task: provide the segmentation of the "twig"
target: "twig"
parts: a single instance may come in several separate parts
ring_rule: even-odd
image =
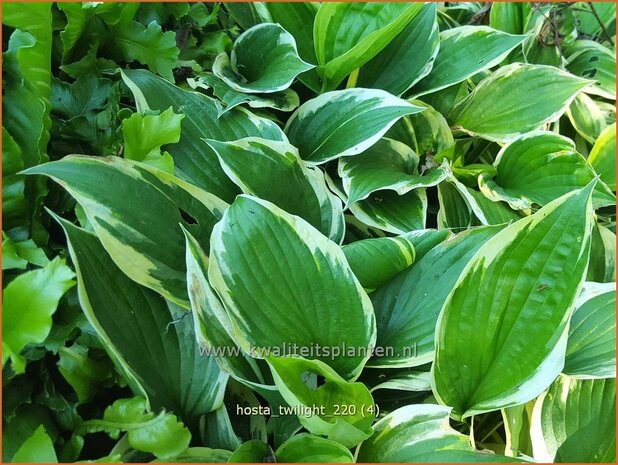
[[[601,27],[606,39],[607,39],[612,46],[616,45],[615,44],[610,35],[605,25],[599,16],[592,2],[587,2],[590,8],[590,10]]]

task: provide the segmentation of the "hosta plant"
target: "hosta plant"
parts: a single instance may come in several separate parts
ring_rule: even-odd
[[[330,3],[23,3],[3,2],[2,230],[3,298],[2,461],[8,462],[614,462],[616,458],[616,248],[615,3]]]

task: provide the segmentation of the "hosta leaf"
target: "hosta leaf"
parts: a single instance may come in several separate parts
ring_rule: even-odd
[[[521,133],[525,133],[538,128],[548,122],[556,120],[568,107],[579,92],[591,84],[591,81],[579,78],[551,66],[524,64],[512,64],[499,69],[480,82],[471,94],[457,105],[450,116],[452,122],[471,134],[487,139],[500,141],[512,138]]]
[[[2,358],[3,368],[8,358],[12,360],[11,369],[17,373],[23,373],[25,368],[25,361],[21,358],[20,353],[28,344],[41,344],[48,335],[52,327],[52,316],[55,312],[61,298],[75,283],[74,274],[61,258],[57,257],[43,268],[23,273],[10,282],[3,291],[2,350],[3,354]]]
[[[286,141],[286,137],[278,126],[273,122],[259,117],[241,108],[233,109],[219,117],[221,106],[216,100],[196,92],[186,91],[147,71],[124,69],[123,79],[133,93],[140,112],[149,108],[154,110],[165,111],[171,106],[175,113],[185,114],[182,124],[180,142],[169,148],[175,165],[175,171],[178,176],[227,201],[232,201],[239,189],[230,181],[223,171],[215,153],[204,143],[203,138],[227,141],[254,136],[272,140]]]
[[[444,304],[436,330],[436,352],[433,367],[433,391],[440,401],[454,407],[455,414],[465,417],[523,403],[535,397],[552,382],[563,367],[571,309],[585,275],[590,248],[592,210],[591,197],[595,181],[583,189],[571,192],[551,202],[534,214],[509,225],[484,244],[468,263]]]
[[[201,355],[195,343],[195,335],[192,324],[188,317],[178,321],[184,314],[182,310],[175,308],[156,293],[135,283],[119,270],[94,234],[77,227],[65,220],[59,220],[68,238],[69,250],[78,275],[78,290],[82,309],[110,356],[126,379],[136,395],[143,395],[155,410],[164,408],[181,414],[185,419],[194,419],[217,408],[221,404],[227,378],[218,368],[213,358]]]
[[[231,451],[226,450],[209,448],[207,447],[189,447],[178,455],[165,459],[157,459],[150,462],[153,463],[171,463],[169,462],[178,463],[227,463],[231,455]]]
[[[298,53],[301,59],[308,63],[317,64],[317,59],[315,53],[313,34],[313,27],[316,14],[319,7],[319,3],[305,2],[267,2],[265,5],[271,17],[272,21],[279,24],[294,37],[297,45]],[[298,76],[298,79],[315,92],[319,92],[321,88],[321,80],[314,67]]]
[[[524,30],[524,9],[522,4],[513,2],[497,2],[491,6],[489,21],[491,27],[511,34],[521,34]]]
[[[298,55],[294,37],[279,25],[270,23],[262,23],[247,30],[236,39],[231,54],[231,60],[226,53],[218,55],[213,66],[213,73],[233,89],[239,92],[260,93],[269,93],[285,90],[290,86],[298,74],[313,68],[311,64],[304,62]]]
[[[25,173],[47,175],[63,186],[81,205],[101,242],[119,268],[133,280],[160,293],[165,297],[184,306],[188,306],[186,286],[184,239],[179,223],[195,235],[208,237],[214,224],[221,216],[227,204],[211,194],[155,168],[115,157],[103,158],[80,156],[67,156],[60,160],[32,168]]]
[[[207,89],[212,88],[214,95],[226,106],[219,109],[218,117],[220,117],[228,111],[237,106],[246,103],[252,108],[272,108],[284,111],[292,111],[299,106],[299,98],[297,93],[291,89],[287,89],[281,92],[277,92],[266,95],[260,94],[250,94],[236,91],[214,75],[209,73],[204,73],[194,78],[188,78],[187,81],[192,88],[202,88]]]
[[[587,276],[587,280],[604,283],[616,281],[616,234],[606,227],[598,224],[593,229],[591,255]]]
[[[246,138],[233,142],[220,142],[208,140],[208,145],[217,153],[223,169],[233,182],[238,185],[245,194],[251,194],[273,203],[289,213],[300,216],[335,242],[341,242],[344,230],[344,219],[340,200],[328,190],[323,174],[317,167],[306,167],[300,158],[297,149],[288,143],[271,141],[258,138]]]
[[[439,50],[430,73],[413,88],[412,93],[417,96],[437,91],[458,83],[470,77],[479,72],[493,67],[499,63],[517,46],[526,38],[521,35],[513,35],[484,26],[462,26],[446,30],[440,33],[440,43]]]
[[[356,82],[359,87],[379,88],[387,91],[395,95],[401,95],[417,82],[429,73],[439,49],[439,31],[436,19],[437,7],[434,3],[423,4],[420,10],[399,34],[381,51],[372,59],[362,66]]]
[[[197,342],[202,347],[210,349],[212,354],[222,368],[237,378],[254,382],[264,383],[259,370],[252,359],[239,352],[237,357],[232,353],[224,352],[238,347],[231,337],[232,327],[230,320],[221,302],[208,282],[208,259],[201,247],[193,236],[185,230],[186,241],[187,285],[193,315]]]
[[[328,92],[306,102],[291,116],[286,125],[285,131],[291,143],[298,148],[302,159],[310,162],[321,163],[340,157],[360,154],[377,142],[400,117],[422,111],[421,107],[413,105],[382,90],[356,89],[348,89],[338,91]]]
[[[565,366],[563,372],[568,375],[580,378],[604,378],[616,376],[616,287],[614,283],[603,284],[593,283],[585,283],[577,302],[575,311],[571,319],[566,354]]]
[[[573,101],[567,113],[570,120],[577,132],[589,142],[593,144],[606,126],[604,114],[595,101],[590,98],[586,93],[580,93]]]
[[[367,199],[356,202],[350,206],[350,210],[359,220],[367,225],[395,234],[401,234],[425,228],[426,224],[427,202],[427,196],[424,188],[418,188],[404,194],[400,195],[393,191],[388,190],[372,193]]]
[[[272,357],[268,359],[275,382],[282,396],[291,407],[296,407],[301,424],[312,434],[324,436],[347,447],[352,447],[371,435],[372,431],[371,425],[374,417],[373,400],[369,391],[365,385],[359,382],[347,382],[323,362],[292,357],[276,358]],[[313,414],[302,414],[307,408]],[[324,379],[323,384],[318,384],[318,379]],[[319,411],[313,411],[317,407]]]
[[[573,13],[578,22],[577,27],[578,30],[588,35],[593,36],[602,33],[604,23],[610,27],[612,23],[616,21],[616,4],[609,2],[600,2],[595,5],[593,5],[595,12],[592,12],[590,4],[586,2],[578,2],[576,6],[578,7],[577,10],[574,9]]]
[[[323,80],[323,90],[334,90],[348,74],[365,64],[392,41],[420,11],[422,3],[384,3],[378,2],[356,3],[322,3],[315,18],[314,31],[315,51],[319,66],[317,70]]]
[[[347,448],[336,442],[323,438],[304,433],[293,436],[278,448],[275,454],[279,462],[289,463],[313,462],[318,463],[354,463],[353,456]]]
[[[12,463],[58,463],[58,459],[51,439],[45,430],[44,426],[40,425],[34,432],[19,448],[11,460]]]
[[[422,112],[403,117],[387,132],[386,136],[397,140],[404,143],[410,147],[420,156],[425,155],[429,155],[433,156],[442,152],[454,145],[454,138],[447,122],[444,117],[432,107],[419,100],[412,100],[411,103],[425,108]]]
[[[172,71],[176,64],[179,53],[176,43],[176,34],[172,31],[163,32],[161,26],[154,20],[146,26],[136,21],[132,21],[128,26],[114,28],[113,40],[126,61],[136,60],[145,65],[152,71],[170,80],[174,79]]]
[[[541,462],[579,463],[613,463],[616,459],[616,379],[580,380],[561,375],[545,394],[538,399],[535,405],[532,420],[531,433],[533,440],[534,458]]]
[[[532,204],[543,205],[571,191],[586,186],[596,175],[583,156],[576,152],[574,143],[569,139],[556,133],[543,131],[529,133],[518,137],[502,148],[495,160],[496,176],[492,181],[489,175],[483,174],[479,177],[479,184],[483,193],[491,200],[508,202],[512,209],[525,210],[532,208]],[[616,198],[605,183],[601,182],[596,185],[593,195],[593,204],[595,208],[616,204]]]
[[[168,152],[161,153],[161,146],[178,142],[180,138],[181,124],[184,115],[178,115],[170,108],[158,115],[143,115],[135,113],[123,121],[122,128],[125,142],[124,149],[124,157],[131,160],[141,161],[173,174],[173,162]]]
[[[357,462],[372,463],[392,463],[401,462],[405,463],[456,462],[506,462],[514,460],[495,454],[483,454],[474,450],[468,437],[451,428],[449,424],[449,407],[428,404],[424,405],[411,405],[397,409],[376,423],[374,427],[375,434],[361,445],[357,457]]]
[[[59,359],[57,365],[61,374],[74,390],[77,395],[79,403],[83,403],[92,400],[100,387],[112,375],[111,364],[107,364],[89,357],[87,348],[75,343],[69,347],[60,347],[58,351]]]
[[[368,198],[374,192],[385,190],[391,190],[401,195],[418,188],[434,186],[446,179],[450,172],[448,165],[444,165],[423,176],[417,175],[418,155],[409,147],[401,142],[384,138],[360,155],[353,157],[339,158],[339,175],[342,179],[344,189],[348,197],[347,204],[350,205],[358,201]]]
[[[89,432],[105,431],[112,437],[117,439],[120,432],[127,431],[128,444],[134,449],[145,452],[149,452],[160,458],[170,458],[180,454],[189,446],[191,435],[188,429],[175,416],[162,410],[158,415],[150,411],[144,398],[138,396],[130,399],[119,399],[106,409],[102,420],[89,420],[83,423],[83,428]]]
[[[395,237],[390,237],[360,240],[341,247],[352,270],[364,288],[372,290],[377,288],[393,276],[411,265],[415,258],[415,252],[413,240],[406,235]]]
[[[272,449],[269,445],[260,440],[251,440],[241,444],[231,455],[228,460],[229,463],[260,463],[274,460],[274,455]]]
[[[368,364],[378,367],[405,367],[422,365],[432,360],[434,348],[434,335],[438,315],[447,297],[454,287],[464,268],[481,246],[503,228],[499,226],[491,226],[472,229],[436,245],[411,266],[393,278],[371,295],[376,317],[377,331],[377,346],[393,348],[393,355],[373,358]]]
[[[567,70],[575,75],[594,80],[595,84],[587,89],[586,92],[598,95],[604,98],[616,100],[616,64],[615,51],[614,53],[602,45],[592,41],[577,41],[572,48],[574,52],[568,59]]]
[[[592,149],[588,158],[588,161],[600,176],[602,181],[606,183],[612,190],[616,191],[616,124],[614,123],[606,128],[600,135]]]
[[[209,266],[209,280],[225,305],[231,321],[235,340],[244,349],[276,349],[287,352],[284,345],[294,343],[301,347],[309,347],[318,343],[324,347],[345,345],[360,348],[371,346],[375,339],[375,322],[370,301],[360,284],[354,276],[341,249],[301,218],[289,214],[267,201],[242,194],[226,211],[220,223],[215,227],[211,239],[211,258]],[[357,355],[345,358],[311,357],[325,362],[345,378],[356,377],[369,355],[358,350]],[[256,300],[254,295],[270,295],[269,299]]]

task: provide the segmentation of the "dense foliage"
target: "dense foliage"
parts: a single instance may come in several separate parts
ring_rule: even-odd
[[[510,461],[615,462],[616,240],[615,3],[17,3],[3,2],[2,242],[3,288],[3,462],[115,461],[234,462],[502,462]]]

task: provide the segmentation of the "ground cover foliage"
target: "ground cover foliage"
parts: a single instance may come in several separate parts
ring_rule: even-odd
[[[616,204],[615,103],[615,3],[19,3],[3,2],[2,230],[3,298],[3,461],[24,462],[354,462],[615,462],[615,208]]]

